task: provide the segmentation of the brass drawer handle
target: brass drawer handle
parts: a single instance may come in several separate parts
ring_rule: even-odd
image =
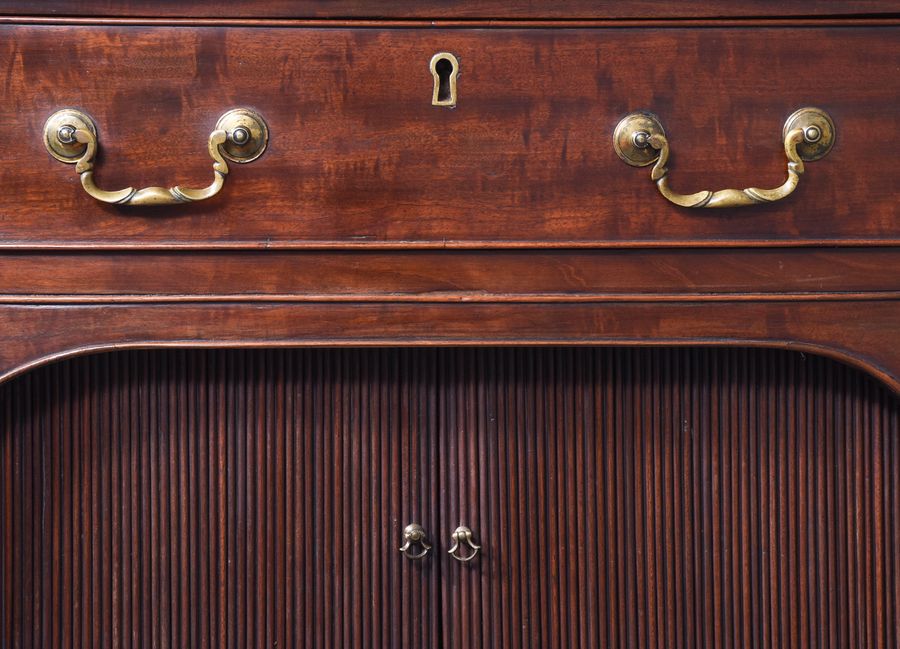
[[[239,163],[252,162],[264,152],[268,139],[268,128],[262,116],[248,109],[241,108],[228,111],[220,117],[208,140],[208,151],[213,160],[214,180],[207,188],[195,189],[178,186],[167,188],[161,187],[129,188],[113,191],[99,189],[93,179],[94,160],[99,147],[96,125],[89,116],[75,109],[64,109],[56,112],[48,118],[43,131],[44,144],[53,157],[65,163],[74,164],[86,192],[99,201],[123,205],[168,205],[203,200],[215,195],[222,189],[228,170],[226,159]]]
[[[413,523],[405,527],[402,534],[403,542],[399,550],[410,559],[415,560],[421,559],[425,557],[432,547],[427,541],[425,532],[421,525]],[[419,553],[410,552],[410,548],[417,543],[422,549]]]
[[[468,562],[475,558],[482,546],[476,544],[473,539],[471,529],[465,526],[460,526],[451,534],[452,547],[447,551],[455,559],[461,562]],[[468,545],[472,552],[467,556],[460,555],[458,551],[463,544]]]
[[[691,208],[715,208],[736,207],[777,201],[790,195],[798,185],[800,176],[804,171],[804,161],[812,161],[824,157],[830,150],[834,142],[835,130],[833,122],[828,114],[817,108],[803,108],[794,112],[787,120],[783,129],[784,149],[788,160],[787,167],[788,177],[782,185],[773,189],[764,189],[753,187],[740,190],[726,189],[715,191],[704,190],[693,194],[682,194],[672,191],[668,184],[668,170],[667,165],[670,149],[663,127],[657,117],[649,113],[639,112],[631,113],[620,121],[614,132],[614,142],[615,150],[623,161],[632,166],[645,166],[656,162],[651,172],[651,177],[664,197],[676,205]]]

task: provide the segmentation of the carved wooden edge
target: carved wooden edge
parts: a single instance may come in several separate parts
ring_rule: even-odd
[[[29,14],[0,7],[0,24],[108,26],[255,27],[285,28],[357,28],[403,29],[416,28],[470,29],[488,28],[527,29],[643,28],[668,29],[722,27],[788,27],[792,28],[853,27],[882,27],[899,25],[900,21],[894,15],[896,11],[885,10],[883,15],[863,15],[859,12],[852,12],[842,16],[804,15],[776,17],[756,16],[709,17],[661,16],[599,18],[594,16],[560,18],[458,17],[420,18],[322,17],[232,17],[138,16],[72,15],[58,16]]]
[[[81,239],[65,240],[53,239],[31,240],[5,236],[0,243],[0,251],[18,253],[107,251],[154,252],[268,251],[273,250],[298,252],[315,251],[345,252],[350,251],[389,251],[450,250],[474,251],[513,250],[537,251],[546,250],[598,250],[713,249],[826,248],[830,249],[876,247],[881,248],[900,248],[900,238],[890,236],[862,238],[845,237],[831,238],[712,238],[706,239],[672,238],[604,240],[590,239],[575,240],[571,239],[417,239],[379,240],[364,238],[356,241],[340,239],[203,239],[174,241],[127,238],[116,240]]]
[[[462,304],[362,303],[219,303],[43,305],[0,305],[0,381],[5,381],[44,363],[85,353],[122,349],[171,347],[420,346],[738,346],[785,348],[827,356],[860,368],[900,395],[900,300],[820,302],[622,302],[523,304],[495,303]]]

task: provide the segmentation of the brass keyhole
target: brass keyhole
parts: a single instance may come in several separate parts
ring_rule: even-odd
[[[445,103],[451,100],[450,76],[453,71],[453,65],[447,58],[441,58],[435,63],[435,68],[438,78],[437,84],[438,86],[437,93],[438,91],[437,103]]]
[[[434,88],[432,102],[433,106],[454,107],[457,103],[457,79],[459,72],[459,63],[457,58],[452,54],[445,52],[441,52],[434,55],[430,62],[430,68],[434,81]]]

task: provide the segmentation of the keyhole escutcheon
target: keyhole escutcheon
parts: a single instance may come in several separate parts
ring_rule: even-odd
[[[459,72],[459,63],[456,56],[447,52],[440,52],[431,57],[430,68],[434,81],[434,86],[432,102],[433,106],[455,107],[457,103],[457,79]]]

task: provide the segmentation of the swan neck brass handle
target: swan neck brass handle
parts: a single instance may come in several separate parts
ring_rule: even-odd
[[[682,207],[693,208],[720,208],[739,207],[778,201],[790,195],[797,187],[800,176],[804,171],[804,161],[813,161],[825,156],[834,144],[835,130],[833,122],[828,114],[818,108],[803,108],[794,112],[787,120],[783,129],[783,141],[785,154],[787,158],[787,178],[781,186],[771,189],[764,189],[753,187],[742,189],[705,190],[691,194],[681,194],[670,189],[668,181],[668,165],[670,146],[664,130],[658,118],[654,114],[643,112],[631,113],[620,121],[614,132],[614,146],[617,153],[627,164],[634,166],[644,166],[655,163],[651,172],[651,177],[664,197],[671,202]]]
[[[422,526],[416,523],[412,523],[405,527],[402,534],[403,543],[399,549],[408,559],[417,560],[424,558],[428,553],[432,546],[428,543],[425,531]],[[415,545],[420,546],[421,550],[417,552],[410,550]]]
[[[208,152],[213,161],[213,180],[208,186],[196,189],[179,186],[169,188],[151,187],[136,189],[132,187],[111,191],[104,190],[97,186],[93,177],[94,164],[99,148],[97,129],[93,120],[83,112],[70,108],[58,111],[49,117],[44,126],[43,138],[45,146],[53,157],[65,163],[74,164],[84,189],[90,196],[104,203],[138,206],[157,205],[169,205],[204,200],[216,195],[222,188],[229,170],[226,159],[239,163],[249,162],[259,157],[267,146],[268,128],[263,118],[252,110],[241,108],[231,110],[222,115],[208,139]]]
[[[468,562],[475,558],[481,548],[482,547],[474,542],[472,530],[465,526],[459,526],[451,535],[452,547],[447,551],[455,559],[461,562]],[[466,555],[460,554],[460,549],[463,545],[468,545],[470,552]]]

